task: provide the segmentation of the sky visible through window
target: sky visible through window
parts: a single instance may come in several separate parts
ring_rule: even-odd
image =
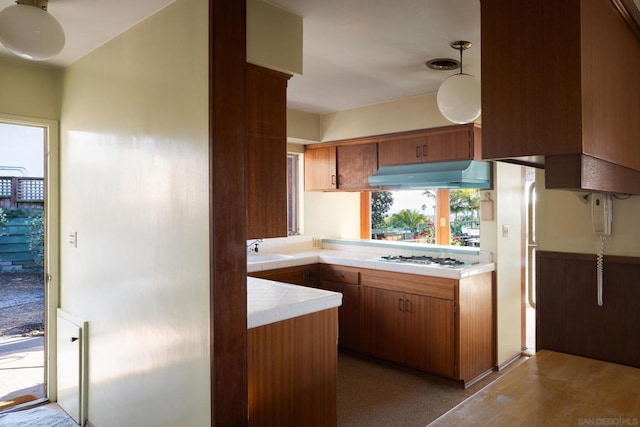
[[[44,152],[44,129],[41,127],[18,125],[4,123],[0,123],[0,176],[15,176],[36,177],[40,178],[44,177],[44,164],[42,160]]]

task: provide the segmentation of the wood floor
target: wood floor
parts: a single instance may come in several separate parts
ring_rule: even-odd
[[[640,369],[622,365],[545,350],[541,350],[528,360],[434,422],[433,426],[551,426],[577,425],[640,425]]]

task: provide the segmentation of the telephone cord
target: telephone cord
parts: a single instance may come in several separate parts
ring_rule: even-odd
[[[603,266],[604,262],[603,258],[604,254],[604,242],[607,237],[603,234],[604,235],[600,235],[597,254],[597,300],[598,306],[603,306]]]

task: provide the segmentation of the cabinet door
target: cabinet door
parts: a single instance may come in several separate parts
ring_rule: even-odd
[[[305,266],[294,266],[296,267],[291,267],[269,270],[265,270],[248,273],[248,276],[286,283],[301,285],[305,285]]]
[[[372,188],[368,183],[368,177],[377,171],[377,143],[368,143],[370,144],[349,145],[337,147],[337,158],[338,188],[342,190],[364,190]]]
[[[378,163],[380,167],[419,163],[424,161],[427,148],[427,138],[424,136],[416,136],[399,139],[389,140],[378,144]]]
[[[361,339],[361,350],[365,353],[387,360],[403,364],[403,353],[405,330],[404,295],[398,292],[368,287],[362,287],[362,308]]]
[[[336,146],[330,147],[322,147],[305,150],[304,158],[305,162],[304,168],[305,172],[305,191],[311,191],[334,190],[337,188],[336,157]]]
[[[359,323],[360,315],[360,286],[346,283],[334,282],[326,280],[322,282],[322,288],[330,291],[339,292],[343,295],[342,304],[338,310],[338,315],[339,335],[338,342],[341,347],[356,351],[360,351],[360,327]]]
[[[415,295],[406,295],[407,307],[405,311],[406,321],[405,363],[409,366],[451,378],[455,377],[454,308],[454,301]]]
[[[433,162],[445,161],[466,160],[473,159],[473,128],[468,128],[431,134],[427,138],[426,161]]]
[[[247,63],[247,136],[248,140],[247,171],[247,238],[287,237],[288,233],[287,229],[286,160],[286,99],[287,75]]]

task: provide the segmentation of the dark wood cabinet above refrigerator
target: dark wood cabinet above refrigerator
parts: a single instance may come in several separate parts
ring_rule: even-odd
[[[482,108],[483,158],[506,161],[545,168],[546,188],[640,194],[640,44],[640,40],[613,0],[524,1],[481,0],[482,65]]]

